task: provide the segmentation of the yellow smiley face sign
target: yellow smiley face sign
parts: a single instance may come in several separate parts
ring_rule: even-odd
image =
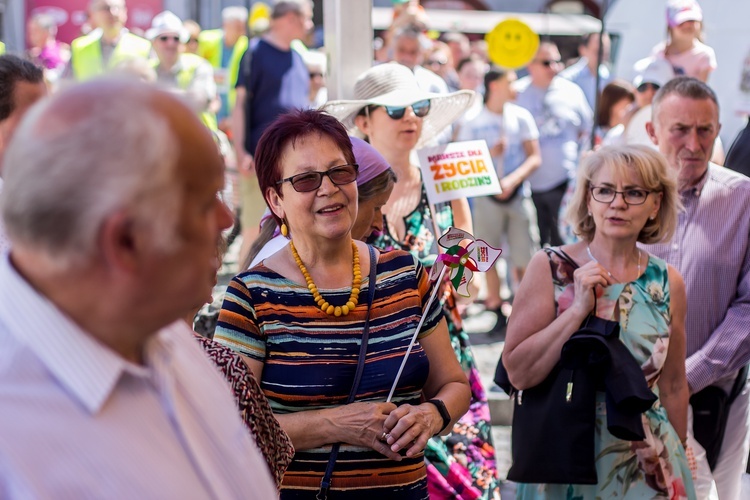
[[[539,37],[528,25],[517,19],[508,19],[501,22],[487,34],[485,38],[488,44],[488,55],[495,64],[508,69],[516,69],[527,65],[533,58],[537,51],[539,44]]]

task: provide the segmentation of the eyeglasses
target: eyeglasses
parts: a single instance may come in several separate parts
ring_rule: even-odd
[[[411,107],[414,113],[418,117],[423,118],[429,113],[431,106],[431,101],[427,99],[412,104]],[[402,119],[408,106],[404,107],[383,106],[386,112],[391,119],[398,120]]]
[[[615,199],[617,194],[622,195],[623,199],[627,205],[640,205],[644,204],[648,196],[652,191],[634,188],[623,191],[617,191],[612,188],[604,186],[592,186],[590,190],[595,201],[603,203],[612,203]]]
[[[355,163],[335,166],[324,172],[316,171],[307,172],[295,175],[278,181],[276,185],[280,185],[285,182],[290,182],[295,191],[300,192],[308,192],[316,190],[321,186],[323,177],[327,176],[334,185],[344,185],[355,181],[358,175],[358,171],[359,165]]]
[[[659,90],[660,86],[660,85],[652,83],[643,83],[637,87],[637,91],[641,93],[645,92],[649,89],[653,89],[655,91]]]
[[[552,65],[556,65],[561,64],[562,61],[558,59],[551,59],[547,60],[541,60],[533,61],[543,66],[548,68],[552,66]]]
[[[317,77],[323,77],[323,73],[321,72],[311,72],[310,71],[309,76],[311,79]]]
[[[180,40],[181,39],[177,36],[169,36],[163,35],[156,38],[162,42],[166,42],[172,40],[170,41],[179,42]]]

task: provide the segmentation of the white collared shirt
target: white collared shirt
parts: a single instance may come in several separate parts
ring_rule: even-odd
[[[157,498],[172,499],[213,498],[274,499],[277,494],[265,462],[240,419],[227,385],[195,342],[187,325],[179,321],[154,334],[144,350],[144,366],[133,365],[83,331],[42,295],[38,294],[13,268],[6,254],[0,261],[0,498]],[[102,290],[102,300],[107,300],[106,290]]]

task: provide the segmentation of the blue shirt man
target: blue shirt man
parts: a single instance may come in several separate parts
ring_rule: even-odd
[[[516,88],[518,92],[517,104],[526,109],[532,114],[539,130],[542,164],[529,178],[534,204],[536,205],[541,244],[559,245],[563,243],[558,230],[558,216],[561,202],[567,188],[569,179],[574,178],[578,163],[581,145],[585,143],[593,124],[593,113],[580,87],[557,75],[561,68],[560,53],[553,43],[543,41],[533,61],[528,65],[529,75],[518,81]]]

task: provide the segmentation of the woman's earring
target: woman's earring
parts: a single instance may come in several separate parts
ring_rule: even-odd
[[[654,217],[653,215],[649,217],[649,220],[653,220],[655,219],[655,215]]]
[[[588,212],[588,217],[592,217],[592,213],[590,212]]]
[[[280,229],[281,235],[285,237],[288,237],[288,228],[284,221],[282,223]]]

